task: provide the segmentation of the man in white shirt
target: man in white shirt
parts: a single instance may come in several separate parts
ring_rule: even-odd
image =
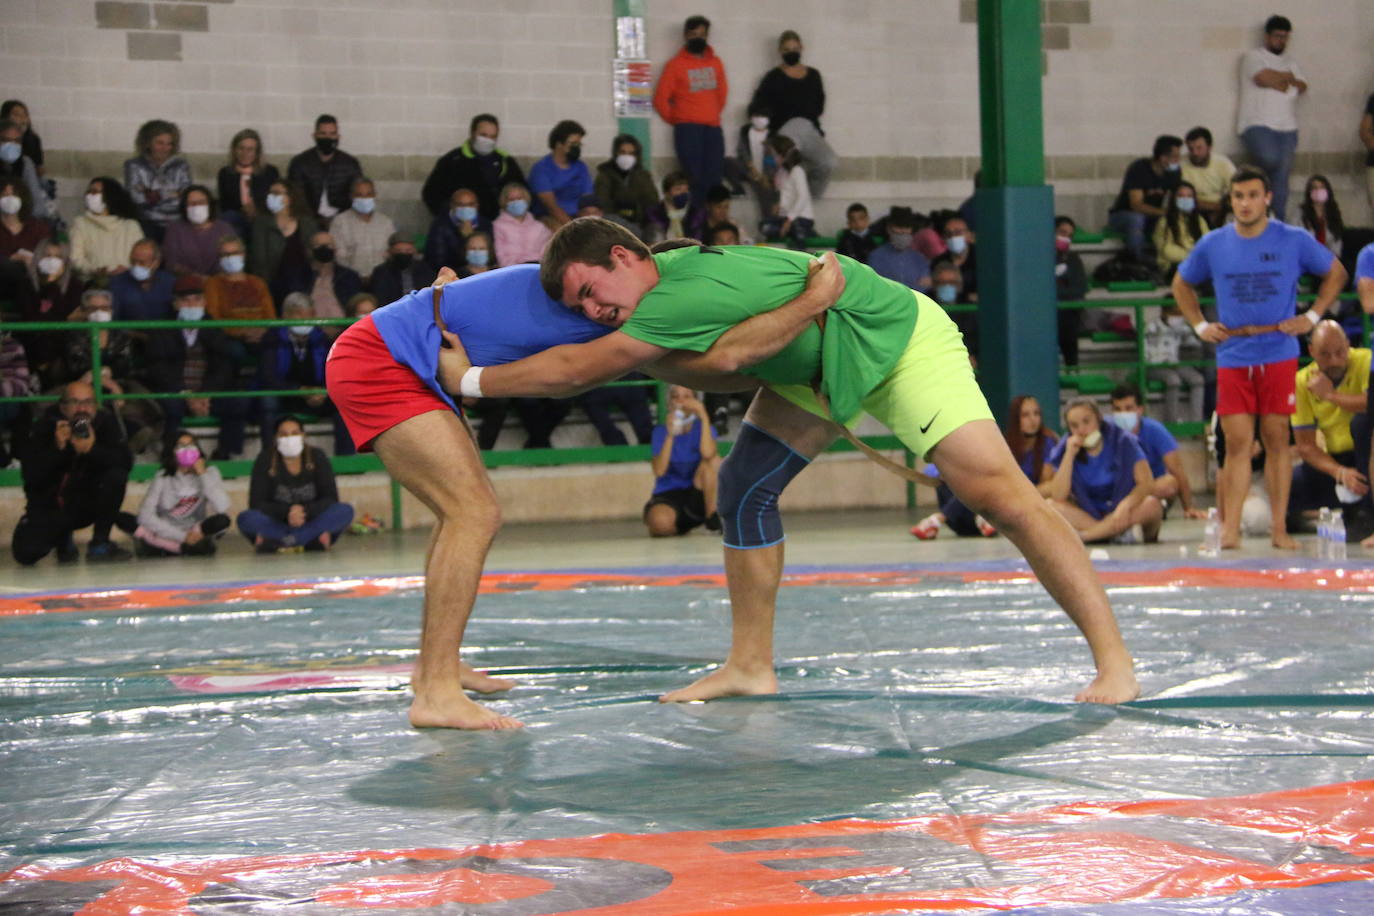
[[[1266,21],[1264,46],[1247,51],[1242,60],[1239,109],[1237,129],[1249,154],[1270,178],[1273,196],[1272,203],[1275,218],[1284,221],[1290,173],[1298,142],[1296,99],[1309,88],[1299,68],[1285,53],[1292,27],[1287,17],[1273,15]]]

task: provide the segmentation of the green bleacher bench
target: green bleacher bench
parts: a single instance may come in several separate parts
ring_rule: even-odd
[[[836,246],[836,238],[827,236],[811,236],[804,240],[804,247],[808,249],[812,249],[833,250]]]
[[[1106,288],[1111,292],[1150,292],[1157,289],[1157,285],[1150,281],[1114,281],[1107,283]]]
[[[1133,342],[1135,339],[1134,335],[1127,335],[1112,331],[1102,331],[1101,330],[1091,332],[1091,340],[1096,343],[1112,343]]]
[[[1146,384],[1147,392],[1161,392],[1165,389],[1165,385],[1162,380],[1155,378],[1148,379]]]
[[[1061,389],[1066,389],[1077,390],[1078,386],[1078,376],[1070,374],[1061,374],[1059,377],[1059,385]]]
[[[1107,376],[1094,373],[1080,373],[1075,378],[1074,388],[1082,395],[1092,395],[1109,394],[1116,386],[1118,382]]]
[[[1072,238],[1072,242],[1079,245],[1090,244],[1101,244],[1105,239],[1104,233],[1098,232],[1092,232],[1081,229],[1076,229]]]
[[[217,427],[219,422],[216,417],[212,415],[201,417],[187,415],[182,418],[181,425],[188,429],[212,427]]]

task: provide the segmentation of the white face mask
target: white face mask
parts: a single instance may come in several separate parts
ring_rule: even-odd
[[[1135,411],[1117,411],[1110,414],[1111,421],[1126,432],[1134,432],[1139,418]]]
[[[102,308],[88,313],[88,321],[96,323],[104,323],[112,320],[112,311]]]
[[[300,434],[280,436],[277,439],[277,448],[281,455],[287,458],[295,458],[302,454],[304,447],[304,436]]]
[[[89,193],[85,195],[85,204],[88,211],[92,213],[97,214],[104,212],[105,208],[103,194],[99,193]]]
[[[203,318],[205,310],[203,306],[183,306],[178,308],[178,316],[181,321],[198,321]]]
[[[13,215],[19,213],[22,208],[22,201],[18,196],[12,195],[6,195],[0,198],[0,212],[9,215]]]
[[[494,138],[479,135],[473,138],[472,143],[472,147],[475,153],[479,155],[487,155],[495,151],[497,143]]]
[[[236,274],[243,271],[245,263],[245,257],[241,254],[234,254],[232,255],[223,256],[220,260],[221,269],[226,273],[231,274]]]
[[[962,235],[956,235],[948,238],[946,241],[947,248],[956,255],[964,253],[967,246],[967,239]]]
[[[615,161],[616,167],[622,171],[628,171],[633,168],[636,162],[636,157],[632,154],[620,154],[615,157]]]
[[[148,280],[152,274],[152,269],[143,265],[133,265],[130,269],[130,273],[138,282],[144,282]]]
[[[1102,442],[1102,434],[1099,428],[1095,430],[1083,438],[1083,446],[1088,449],[1093,449]]]
[[[768,117],[762,116],[754,116],[750,118],[751,125],[755,130],[762,131],[768,128],[770,121]]]
[[[370,215],[375,209],[375,198],[356,197],[352,201],[352,208],[361,215]]]
[[[314,325],[303,325],[299,326],[289,326],[290,332],[294,335],[302,337],[307,337],[313,329]]]
[[[191,205],[187,207],[187,217],[190,222],[197,225],[203,224],[209,220],[210,209],[208,205]]]
[[[274,214],[280,212],[285,208],[286,202],[284,195],[278,194],[269,194],[265,201],[267,209]]]
[[[38,267],[40,274],[46,277],[59,273],[64,267],[64,261],[59,257],[53,256],[49,256],[40,259],[38,262]]]

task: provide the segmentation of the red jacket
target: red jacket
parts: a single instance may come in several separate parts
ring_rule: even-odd
[[[654,106],[659,115],[669,124],[700,124],[719,127],[721,114],[726,102],[728,87],[723,64],[709,45],[701,58],[691,54],[684,48],[665,65],[654,94]]]

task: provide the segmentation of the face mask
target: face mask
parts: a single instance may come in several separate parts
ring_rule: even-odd
[[[688,52],[695,55],[700,55],[705,52],[707,45],[707,40],[702,37],[694,37],[687,40],[685,45]]]
[[[1179,197],[1176,201],[1179,211],[1186,213],[1190,213],[1194,211],[1196,206],[1196,199],[1189,197]]]
[[[505,207],[506,211],[511,215],[517,218],[524,216],[528,210],[529,205],[528,201],[521,199],[517,199],[508,201]]]
[[[93,213],[98,214],[104,211],[105,207],[102,193],[89,193],[85,195],[85,203],[87,210]]]
[[[198,225],[203,224],[208,221],[209,217],[210,209],[208,205],[192,205],[187,207],[187,217],[190,222]]]
[[[289,330],[293,335],[301,337],[308,337],[315,326],[309,325],[302,325],[300,326],[289,326]]]
[[[1071,243],[1071,239],[1064,236],[1055,236],[1055,249],[1060,252],[1065,252],[1069,250]]]
[[[911,247],[913,236],[911,232],[891,232],[889,239],[889,243],[894,248],[900,250],[905,250]]]
[[[88,313],[88,321],[96,323],[104,323],[112,320],[112,311],[105,309],[100,309]]]
[[[486,266],[489,260],[489,251],[485,249],[471,249],[466,252],[466,260],[469,265],[477,267]]]
[[[869,233],[870,227],[866,226],[860,229],[851,229],[850,231],[856,236],[860,238],[865,238]]]
[[[472,139],[471,145],[475,153],[479,155],[488,155],[496,150],[497,141],[493,138],[478,135]]]
[[[956,300],[958,293],[956,284],[941,284],[936,286],[936,297],[940,302],[947,303],[951,303]]]
[[[1166,170],[1170,172],[1176,172],[1180,170],[1181,164],[1177,162],[1173,162],[1166,164]]]
[[[194,466],[200,458],[200,451],[198,447],[194,446],[184,446],[176,448],[174,452],[177,465],[182,468],[190,468]]]
[[[949,237],[946,241],[947,249],[957,255],[965,252],[967,245],[967,239],[961,235]]]
[[[205,311],[204,306],[182,306],[178,308],[178,316],[181,321],[198,321],[203,318]]]
[[[455,223],[462,222],[471,222],[476,220],[478,213],[477,207],[467,206],[460,206],[452,208],[451,217]]]
[[[315,260],[321,263],[328,263],[333,261],[334,257],[334,250],[328,246],[319,246],[313,249],[312,254]]]
[[[615,157],[615,164],[618,169],[626,173],[633,168],[638,158],[632,154],[620,154]]]
[[[755,130],[762,131],[766,130],[768,127],[770,122],[768,117],[764,116],[754,116],[750,118],[751,125]]]
[[[798,64],[801,56],[799,51],[790,51],[782,54],[781,56],[783,63],[787,66],[794,66]]]
[[[304,436],[300,434],[281,436],[277,437],[277,448],[281,455],[287,458],[294,458],[299,456],[303,452],[304,446]]]
[[[581,153],[581,149],[580,145],[574,145],[568,149],[565,155],[569,162],[575,162],[579,161]]]
[[[687,207],[691,200],[691,196],[689,192],[682,192],[672,197],[671,200],[673,207],[681,209]]]
[[[354,210],[360,214],[364,215],[368,215],[374,212],[375,208],[375,198],[368,198],[361,197],[353,199],[351,205]]]
[[[220,260],[221,269],[228,274],[236,274],[242,272],[245,264],[245,257],[241,254],[223,256]]]
[[[409,269],[412,265],[414,261],[414,255],[406,253],[399,253],[391,256],[390,260],[392,265],[396,270],[401,271]]]
[[[1112,422],[1126,432],[1133,432],[1137,425],[1139,417],[1135,411],[1119,411],[1113,412],[1109,415]]]
[[[326,155],[332,154],[337,146],[338,140],[335,138],[322,138],[315,138],[315,144],[319,153]]]
[[[134,279],[140,282],[144,282],[148,280],[152,274],[152,269],[143,265],[133,265],[130,269],[130,273]]]
[[[1165,320],[1168,326],[1177,330],[1183,330],[1191,328],[1186,319],[1183,315],[1170,316]]]
[[[1329,199],[1329,191],[1324,188],[1314,188],[1311,193],[1311,200],[1316,203],[1326,203]]]
[[[13,163],[17,161],[22,154],[22,147],[20,143],[14,142],[0,143],[0,159],[7,163]]]
[[[266,199],[266,206],[269,211],[275,214],[280,212],[286,207],[286,200],[283,194],[269,194]]]
[[[1083,446],[1088,449],[1092,449],[1098,446],[1102,440],[1102,434],[1100,429],[1094,431],[1083,438]]]
[[[9,215],[13,215],[19,213],[22,208],[22,201],[18,196],[12,195],[7,195],[0,198],[0,212]]]
[[[62,271],[64,267],[64,262],[60,257],[50,256],[42,258],[38,261],[39,272],[45,277],[54,275]]]

